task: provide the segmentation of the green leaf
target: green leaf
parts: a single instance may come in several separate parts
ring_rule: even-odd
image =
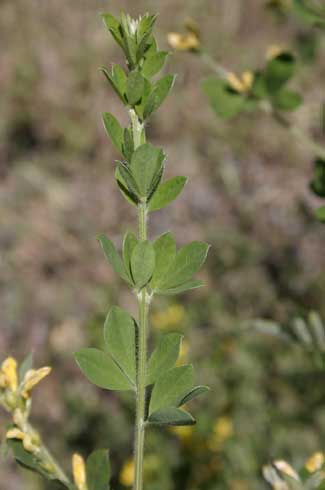
[[[115,173],[115,178],[120,191],[125,199],[131,204],[136,206],[139,202],[137,195],[132,192],[131,192],[121,174],[119,167],[117,167]]]
[[[140,100],[143,94],[144,90],[144,79],[140,72],[136,71],[134,71],[129,74],[127,81],[126,92],[127,99],[129,104],[132,106],[136,105]]]
[[[194,241],[179,250],[174,261],[169,268],[165,276],[158,282],[158,289],[170,289],[183,284],[191,279],[192,275],[198,271],[205,261],[209,249],[209,245],[203,242]]]
[[[134,282],[137,287],[141,288],[147,284],[151,277],[154,269],[155,263],[155,254],[153,246],[151,242],[147,240],[138,242],[133,251],[131,258],[131,271]]]
[[[148,421],[150,424],[161,425],[182,426],[193,425],[195,424],[195,420],[192,415],[185,411],[181,409],[174,407],[169,407],[156,411],[149,416]]]
[[[177,405],[180,406],[181,406],[187,403],[191,400],[205,393],[211,390],[210,389],[208,386],[202,385],[200,385],[193,388],[181,399]]]
[[[172,406],[176,406],[177,402],[193,387],[193,367],[190,365],[186,365],[170,369],[161,375],[157,380],[154,386],[151,397],[149,409],[149,415],[150,415],[158,410]]]
[[[21,364],[19,368],[19,381],[21,382],[23,380],[26,373],[33,368],[33,354],[32,352],[27,355],[27,356]]]
[[[166,59],[169,53],[164,51],[160,51],[153,54],[146,56],[142,67],[142,72],[143,76],[150,79],[152,77],[158,73],[163,67],[165,63]]]
[[[276,93],[293,77],[296,67],[296,60],[292,53],[288,52],[282,52],[277,56],[271,59],[268,63],[266,67],[265,74],[266,85],[268,90],[271,95]]]
[[[127,272],[131,281],[133,282],[133,279],[131,273],[131,258],[134,248],[138,242],[136,236],[132,233],[129,232],[125,234],[123,242],[123,260],[125,269]]]
[[[163,167],[165,156],[162,150],[154,147],[153,145],[147,143],[138,147],[135,151],[132,156],[130,168],[140,193],[141,197],[148,197],[153,192],[153,188],[160,183],[156,181],[161,178],[161,172]]]
[[[120,125],[116,118],[111,114],[107,112],[106,111],[103,115],[103,120],[105,129],[112,142],[119,152],[120,151],[122,154],[123,136],[123,130]]]
[[[113,244],[104,234],[100,234],[97,238],[101,245],[107,260],[111,265],[116,273],[123,279],[129,282],[128,276],[125,271],[123,263]]]
[[[120,33],[120,24],[119,20],[112,15],[108,13],[104,13],[103,12],[102,17],[104,24],[107,28],[117,43],[123,48],[123,40]]]
[[[173,287],[166,289],[156,289],[155,292],[156,294],[165,295],[167,296],[179,294],[184,292],[202,287],[204,285],[202,281],[198,280],[190,280],[178,286]]]
[[[125,162],[118,161],[118,171],[124,182],[131,196],[133,196],[133,200],[139,202],[140,191],[138,185],[130,168]]]
[[[59,484],[70,490],[74,490],[74,486],[71,485],[67,482],[59,480],[56,475],[50,472],[47,472],[41,465],[37,457],[31,453],[25,450],[21,441],[16,439],[11,439],[7,441],[8,445],[13,452],[16,462],[22,467],[31,471],[36,472],[48,480],[57,482]]]
[[[162,336],[159,340],[158,344],[156,348],[153,352],[150,358],[148,363],[147,374],[147,384],[153,384],[162,373],[173,367],[177,360],[179,355],[180,347],[183,336],[177,333],[171,333]]]
[[[183,189],[187,181],[187,178],[182,176],[177,176],[159,185],[159,186],[151,199],[149,203],[148,210],[152,212],[163,208],[176,199]]]
[[[320,222],[324,222],[325,224],[325,206],[320,206],[315,212],[316,217]]]
[[[104,449],[100,449],[95,451],[88,457],[86,465],[87,485],[88,490],[108,490],[111,474],[111,470],[109,458],[109,454],[108,450]]]
[[[309,24],[320,27],[325,27],[325,8],[321,9],[319,6],[318,10],[315,5],[311,5],[310,1],[308,2],[305,0],[293,0],[293,9],[296,14],[304,21]]]
[[[217,116],[223,119],[231,119],[240,113],[244,108],[246,99],[243,95],[239,94],[233,90],[231,90],[226,82],[215,77],[216,76],[212,76],[203,81],[202,87],[204,92],[208,98],[210,104]]]
[[[319,158],[317,158],[314,162],[314,174],[313,179],[310,184],[311,189],[318,197],[325,198],[325,159]]]
[[[303,102],[302,96],[298,93],[287,89],[283,89],[277,93],[272,100],[273,104],[276,109],[287,111],[293,111],[297,109]]]
[[[134,144],[131,129],[127,128],[124,129],[123,138],[123,153],[128,162],[129,160],[130,162],[133,153],[134,151]]]
[[[113,64],[111,74],[105,67],[101,67],[101,70],[107,79],[114,90],[120,98],[123,103],[125,103],[125,99],[124,95],[126,91],[127,79],[126,75],[122,68],[119,65]]]
[[[159,280],[163,278],[166,273],[175,259],[176,255],[176,245],[175,241],[172,236],[171,233],[167,232],[158,237],[154,243],[155,259],[155,266],[153,274],[150,285],[154,289]]]
[[[84,348],[77,352],[75,356],[76,361],[84,375],[95,385],[101,388],[112,390],[131,390],[134,388],[131,382],[128,378],[110,356],[101,350],[94,348]]]
[[[153,89],[146,102],[144,109],[143,116],[146,120],[163,102],[169,93],[173,85],[175,80],[175,76],[171,75],[167,75],[162,78],[155,84]]]
[[[109,313],[106,319],[104,327],[104,337],[108,352],[124,373],[134,385],[136,381],[136,324],[134,319],[124,310],[116,306],[114,306]]]

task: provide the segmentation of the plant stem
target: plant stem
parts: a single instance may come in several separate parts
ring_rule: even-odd
[[[134,447],[135,457],[135,472],[133,490],[142,490],[143,486],[143,471],[144,449],[145,427],[146,382],[147,356],[147,333],[148,315],[150,299],[145,286],[138,294],[139,322],[137,340],[137,372],[136,395],[136,410],[135,433]],[[138,206],[139,240],[147,240],[147,206],[145,202],[141,202]],[[141,143],[141,134],[143,128],[134,111],[131,110],[130,113],[134,145],[136,149]]]

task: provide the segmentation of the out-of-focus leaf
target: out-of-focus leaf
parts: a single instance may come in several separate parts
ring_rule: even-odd
[[[87,484],[88,490],[109,490],[109,485],[111,474],[111,470],[108,450],[104,449],[100,449],[95,451],[88,457],[86,465]]]

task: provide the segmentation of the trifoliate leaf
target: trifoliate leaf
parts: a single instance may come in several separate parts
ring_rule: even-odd
[[[129,104],[132,106],[136,105],[140,100],[143,94],[144,90],[144,79],[140,72],[136,71],[134,71],[129,74],[127,81],[126,92],[127,99]]]
[[[159,186],[153,196],[149,202],[148,210],[152,212],[163,208],[176,199],[183,189],[187,181],[187,178],[182,176],[177,176],[159,185]]]
[[[154,269],[155,263],[155,254],[153,246],[151,242],[147,240],[138,242],[133,251],[131,258],[131,271],[134,282],[137,287],[141,288],[147,284],[151,277]]]
[[[180,349],[181,342],[183,335],[176,333],[171,333],[162,336],[159,341],[157,346],[150,357],[148,364],[147,371],[147,384],[153,384],[161,374],[169,369],[174,366],[178,358]]]
[[[169,93],[173,85],[175,80],[175,76],[171,75],[167,75],[162,78],[155,84],[153,89],[146,102],[143,113],[143,118],[146,119],[161,105]]]
[[[185,411],[181,409],[174,407],[169,407],[156,411],[149,416],[148,421],[150,424],[161,425],[182,426],[193,425],[195,424],[195,420],[192,415]]]
[[[210,389],[208,386],[202,385],[200,385],[193,388],[181,399],[177,405],[180,406],[181,406],[187,403],[191,400],[205,393],[211,390]]]
[[[130,381],[135,384],[136,380],[136,324],[134,319],[124,310],[114,305],[110,311],[106,319],[104,327],[104,337],[107,350],[117,364]]]
[[[134,387],[132,383],[110,356],[110,355],[96,348],[84,348],[75,354],[76,361],[84,375],[95,385],[101,388],[112,390],[132,390]]]
[[[97,238],[101,245],[107,260],[111,265],[115,271],[120,277],[128,282],[130,282],[129,278],[125,270],[124,265],[114,245],[104,234],[100,234]]]
[[[112,87],[117,94],[119,96],[123,103],[125,103],[125,95],[126,91],[127,79],[126,75],[122,68],[118,64],[113,64],[112,68],[111,73],[104,67],[101,68],[101,72],[102,71]]]
[[[175,241],[172,236],[171,233],[167,232],[158,237],[154,243],[155,259],[155,266],[153,274],[150,285],[155,290],[156,285],[165,275],[168,270],[175,259],[176,255],[176,245]]]
[[[203,286],[204,285],[202,281],[198,280],[192,280],[185,282],[177,286],[166,289],[159,289],[159,288],[155,290],[155,294],[158,294],[167,296],[179,294],[183,293],[187,291],[199,288]]]
[[[157,289],[171,289],[191,280],[192,276],[198,271],[205,261],[209,249],[209,245],[203,242],[194,241],[183,247],[177,252],[176,257],[163,278],[157,283]]]
[[[136,149],[132,156],[131,161],[130,168],[135,181],[139,190],[140,195],[143,197],[148,197],[159,183],[164,162],[165,156],[162,150],[157,148],[150,144],[143,144]]]
[[[149,415],[150,415],[158,410],[172,406],[176,406],[179,401],[193,386],[193,367],[190,365],[186,365],[170,369],[159,376],[154,386],[151,397],[149,408]]]
[[[117,149],[118,151],[123,152],[123,130],[120,125],[116,118],[111,114],[107,112],[103,114],[103,120],[105,129],[112,142]]]
[[[123,242],[123,260],[125,269],[128,274],[131,281],[133,282],[133,280],[131,272],[131,258],[134,248],[138,242],[136,236],[132,233],[129,232],[125,234]]]
[[[143,76],[150,79],[152,77],[158,73],[163,67],[165,63],[166,59],[169,53],[164,51],[160,51],[153,54],[146,56],[142,67],[142,72]]]

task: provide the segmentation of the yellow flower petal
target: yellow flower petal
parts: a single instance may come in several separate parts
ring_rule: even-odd
[[[85,464],[84,460],[82,456],[76,453],[74,453],[72,459],[72,465],[73,475],[74,481],[78,489],[79,490],[85,490],[86,486],[86,471]]]
[[[275,58],[285,51],[285,49],[283,46],[279,45],[273,45],[269,46],[266,52],[266,58],[267,60],[271,60],[274,58]]]
[[[190,51],[198,49],[200,45],[199,37],[194,32],[190,32],[187,34],[182,34],[173,32],[169,32],[167,36],[168,44],[174,49],[180,51]]]
[[[22,395],[26,398],[28,397],[29,393],[34,386],[35,386],[44,378],[50,373],[52,368],[50,367],[44,367],[37,370],[32,369],[28,371],[25,375],[23,382],[22,389]]]
[[[244,73],[243,71],[242,78],[243,83],[245,86],[246,90],[250,90],[252,87],[254,80],[254,74],[250,71],[245,71]]]
[[[245,92],[245,86],[238,76],[231,72],[229,72],[227,76],[227,80],[231,88],[232,88],[236,91],[241,93]]]
[[[18,383],[17,370],[17,364],[16,360],[12,357],[8,357],[2,364],[1,369],[3,375],[4,375],[5,379],[6,387],[13,391],[17,390]]]
[[[320,469],[323,465],[325,461],[324,455],[320,452],[316,452],[307,460],[305,464],[305,468],[311,473],[312,473]]]
[[[292,468],[293,467],[286,462],[287,461],[282,460],[278,460],[273,463],[277,470],[294,479],[298,481],[300,480],[298,475],[296,471]]]
[[[252,87],[254,79],[254,74],[250,71],[246,71],[240,76],[242,77],[239,77],[235,74],[231,72],[228,73],[227,78],[229,84],[231,88],[240,93],[244,93],[249,91]]]
[[[130,459],[125,462],[125,463],[121,470],[119,478],[121,484],[128,487],[132,486],[134,479],[134,459]]]
[[[23,440],[25,437],[25,433],[22,431],[16,428],[12,428],[7,431],[6,436],[7,439],[16,439]]]
[[[30,434],[25,434],[25,436],[23,439],[23,446],[26,451],[34,454],[38,452],[40,448],[35,442]]]

